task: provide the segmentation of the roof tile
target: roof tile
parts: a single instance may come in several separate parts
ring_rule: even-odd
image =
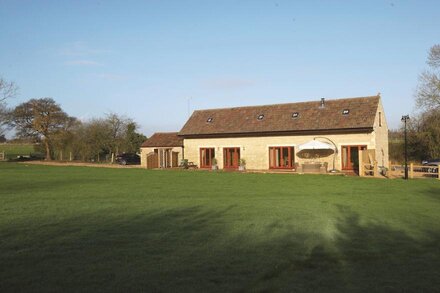
[[[140,146],[143,147],[182,147],[183,145],[183,138],[178,136],[178,132],[161,132],[159,133],[155,133]]]
[[[296,131],[321,130],[331,130],[357,128],[372,128],[378,105],[381,96],[366,97],[329,100],[326,100],[324,108],[320,107],[321,101],[304,102],[283,104],[216,109],[200,110],[194,111],[192,115],[178,134],[182,136],[227,134]],[[350,109],[349,115],[342,115],[343,109]],[[298,118],[292,118],[294,112],[300,113]],[[260,114],[264,114],[264,118],[261,120],[256,119]],[[207,122],[209,117],[213,118],[212,122]]]

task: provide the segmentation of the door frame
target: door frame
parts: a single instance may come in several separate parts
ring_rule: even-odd
[[[212,168],[212,161],[215,157],[215,148],[213,147],[200,147],[199,151],[200,161],[200,168]],[[202,151],[205,150],[206,157],[208,161],[208,164],[204,164],[203,160]],[[212,151],[214,154],[214,156],[211,156]],[[208,157],[208,153],[210,154]]]
[[[360,170],[354,170],[356,169],[352,167],[351,154],[351,148],[357,148],[358,152],[358,154],[360,150],[365,150],[367,149],[367,145],[341,145],[341,169],[347,171],[356,171],[358,172]],[[347,164],[344,164],[343,149],[344,148],[348,148],[347,155]],[[359,159],[359,155],[358,156],[358,161]],[[347,165],[347,167],[344,166]]]
[[[269,169],[292,169],[294,168],[295,158],[295,147],[293,146],[269,146]],[[276,162],[275,149],[279,149],[282,155],[282,153],[283,149],[287,148],[288,150],[288,165],[286,166],[282,166],[284,165],[277,167],[279,166],[271,166],[271,162]],[[272,148],[274,150],[272,159],[270,153],[270,152]],[[292,159],[293,157],[293,161],[292,163]]]
[[[223,169],[238,169],[240,162],[240,158],[241,154],[240,147],[224,147],[223,150]],[[228,151],[232,149],[233,151],[232,166],[228,164],[230,158],[230,154]]]

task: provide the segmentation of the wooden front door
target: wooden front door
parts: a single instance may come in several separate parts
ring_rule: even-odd
[[[349,171],[353,171],[358,174],[359,170],[359,150],[363,150],[367,149],[367,146],[363,145],[357,145],[355,146],[342,146],[342,169],[345,170]]]
[[[236,147],[232,148],[224,148],[223,151],[224,160],[223,158],[224,164],[224,169],[238,169],[239,165],[240,157],[240,148]]]
[[[294,165],[294,148],[292,147],[269,147],[269,167],[272,169],[292,169]]]
[[[158,168],[159,167],[158,160],[158,153],[154,152],[155,153],[149,153],[147,156],[147,168],[150,169]]]
[[[178,156],[179,152],[172,152],[172,167],[178,167]]]
[[[213,164],[213,160],[215,157],[215,149],[213,148],[200,148],[200,168],[211,168]]]

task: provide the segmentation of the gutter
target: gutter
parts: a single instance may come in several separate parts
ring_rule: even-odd
[[[226,133],[198,134],[178,134],[178,136],[185,139],[192,138],[216,138],[239,137],[250,137],[273,136],[286,136],[291,135],[295,136],[304,135],[336,134],[361,133],[369,133],[374,131],[373,127],[364,127],[362,128],[356,128],[334,129],[306,130],[292,131],[276,131],[254,132],[248,132]]]

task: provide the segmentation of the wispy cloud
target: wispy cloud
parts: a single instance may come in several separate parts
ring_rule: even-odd
[[[108,50],[92,48],[84,42],[80,41],[78,41],[66,45],[66,46],[61,49],[60,48],[59,54],[65,56],[88,56],[102,54],[111,52]]]
[[[94,75],[98,78],[110,81],[120,81],[129,79],[129,76],[127,75],[120,74],[106,73],[102,73],[100,74],[99,74]]]
[[[64,62],[65,65],[70,66],[101,66],[102,64],[98,62],[91,60],[72,60]]]
[[[203,81],[203,85],[208,88],[212,89],[221,90],[233,90],[245,88],[251,86],[255,84],[255,81],[247,79],[237,78],[215,78],[217,79],[212,79]]]
[[[102,66],[103,64],[94,60],[100,56],[98,55],[102,55],[111,52],[108,50],[98,49],[90,47],[87,43],[80,41],[71,43],[67,44],[57,51],[59,55],[63,56],[63,59],[68,59],[64,61],[64,65],[69,66]]]

